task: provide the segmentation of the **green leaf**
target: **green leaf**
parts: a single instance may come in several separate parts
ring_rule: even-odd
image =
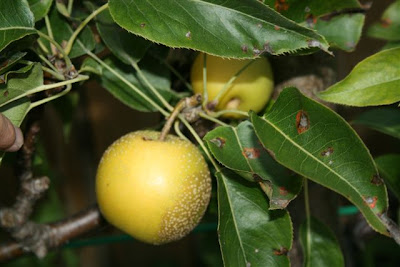
[[[363,113],[356,118],[351,124],[357,124],[366,126],[370,128],[392,136],[400,139],[400,110],[397,108],[381,108],[369,110]]]
[[[345,120],[328,108],[304,96],[295,88],[285,88],[270,111],[261,118],[252,112],[251,117],[256,133],[263,145],[273,153],[278,162],[298,173],[316,182],[341,194],[357,206],[372,227],[377,231],[383,234],[388,235],[385,225],[381,221],[380,216],[387,211],[388,203],[386,187],[381,180],[371,155],[361,140]]]
[[[314,218],[310,218],[310,220],[305,221],[300,227],[300,241],[302,246],[304,257],[304,266],[311,267],[340,267],[344,266],[344,258],[338,242],[333,232],[324,224]]]
[[[313,31],[303,27],[284,17],[259,1],[249,0],[232,0],[228,1],[216,0],[182,0],[178,1],[170,0],[159,1],[159,0],[138,1],[122,0],[109,0],[109,6],[110,12],[114,20],[122,27],[149,40],[172,47],[180,47],[189,48],[224,57],[241,58],[249,58],[258,57],[263,51],[276,55],[293,52],[304,49],[309,50],[319,48],[327,51],[328,45],[325,39]]]
[[[41,67],[39,63],[35,63],[29,71],[15,75],[15,77],[10,78],[6,84],[0,84],[0,107],[1,107],[13,101],[14,101],[34,92],[34,90],[43,85],[43,72]]]
[[[98,31],[101,37],[104,42],[114,55],[120,59],[123,62],[130,65],[135,62],[139,62],[145,54],[147,50],[152,43],[138,36],[132,34],[118,26],[113,20],[108,10],[105,10],[97,16],[97,20],[96,23]]]
[[[207,134],[204,138],[213,155],[220,163],[233,170],[246,179],[250,181],[261,182],[265,185],[266,192],[270,200],[270,209],[279,209],[286,208],[290,201],[294,199],[301,189],[303,180],[299,176],[291,174],[288,170],[274,160],[262,146],[258,139],[250,122],[244,121],[236,127],[229,126],[216,128]]]
[[[315,25],[315,30],[320,34],[326,38],[326,39],[332,47],[341,49],[349,52],[354,50],[361,36],[362,30],[364,24],[365,14],[346,14],[342,15],[336,16],[328,20],[319,19]]]
[[[34,17],[32,13],[26,0],[1,0],[0,3],[0,52],[12,42],[20,39],[28,35],[34,34],[36,31],[34,28]]]
[[[264,3],[269,6],[272,7],[286,17],[295,21],[300,22],[305,20],[310,17],[318,17],[336,11],[340,11],[346,9],[359,8],[360,6],[357,0],[336,0],[324,1],[323,3],[319,0],[310,0],[306,1],[302,0],[278,0],[280,1],[272,0],[265,0]]]
[[[144,100],[128,86],[114,75],[112,72],[103,67],[102,70],[102,76],[100,77],[100,81],[103,87],[107,89],[112,95],[128,106],[136,110],[149,112],[150,111],[156,111],[156,109]],[[114,59],[106,59],[105,61],[110,67],[121,75],[140,90],[159,104],[158,99],[153,95],[147,87],[137,76],[133,68],[117,61]],[[154,69],[149,64],[143,71],[149,80],[167,101],[171,100],[172,94],[169,88],[170,83],[169,78],[165,76],[165,67],[160,74],[157,71],[157,66],[153,65]],[[143,60],[148,64],[152,61],[148,60]]]
[[[72,28],[70,26],[64,17],[60,15],[56,8],[53,8],[50,13],[49,18],[52,29],[53,35],[55,40],[63,47],[64,45],[69,39],[73,32]],[[93,34],[89,27],[85,27],[83,31],[78,35],[78,39],[74,43],[72,47],[71,51],[69,55],[70,58],[75,58],[86,54],[86,49],[90,51],[94,49],[96,44],[94,38]],[[43,43],[45,43],[49,50],[51,51],[50,45],[48,41],[42,38],[41,39]],[[42,31],[47,33],[47,29],[43,26]]]
[[[1,60],[0,67],[0,75],[6,72],[13,66],[28,53],[24,52],[16,51],[18,52],[15,52],[10,55],[5,55],[5,57],[0,59]]]
[[[375,159],[375,161],[381,174],[389,188],[396,196],[400,201],[400,155],[398,154],[388,154],[386,155],[382,155]]]
[[[5,116],[15,125],[19,127],[21,124],[23,120],[29,111],[30,107],[30,103],[31,103],[27,97],[24,97],[5,106],[1,107],[0,108],[0,113],[1,113]],[[0,166],[5,153],[0,151]]]
[[[35,19],[35,21],[38,21],[45,17],[48,13],[52,4],[53,0],[28,0],[29,5],[31,10],[34,15]]]
[[[390,49],[395,48],[400,48],[400,41],[391,41],[393,42],[388,42],[387,44],[382,47],[382,50]]]
[[[293,232],[291,221],[288,212],[284,210],[268,210],[268,202],[261,190],[250,183],[242,179],[232,172],[225,170],[216,174],[218,185],[219,222],[218,229],[219,238],[224,265],[229,267],[258,266],[289,266],[289,260],[286,254],[291,248],[293,236]]]
[[[19,69],[13,70],[12,70],[8,72],[3,75],[0,76],[0,84],[3,83],[7,83],[7,82],[9,78],[18,75],[16,74],[20,74],[28,72],[32,68],[34,64],[28,64]]]
[[[63,16],[67,18],[70,18],[70,15],[66,6],[62,1],[56,1],[56,8],[59,13]]]
[[[392,41],[400,41],[400,1],[396,1],[390,5],[385,11],[382,16],[380,22],[374,24],[369,28],[367,32],[368,36],[380,39]]]
[[[319,97],[323,100],[334,103],[355,106],[370,106],[391,104],[400,101],[400,48],[385,50],[371,56],[358,63],[347,77],[343,80],[335,84],[324,91],[319,93]]]
[[[27,97],[25,97],[7,105],[0,108],[0,112],[5,116],[15,125],[19,127],[27,114],[29,110],[31,102],[30,101]]]

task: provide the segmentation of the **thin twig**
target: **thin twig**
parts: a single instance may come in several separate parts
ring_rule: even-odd
[[[107,3],[100,7],[87,17],[78,27],[73,33],[69,39],[66,46],[65,47],[65,52],[67,55],[71,52],[73,44],[79,34],[90,21],[96,16],[103,11],[108,8],[108,3]]]

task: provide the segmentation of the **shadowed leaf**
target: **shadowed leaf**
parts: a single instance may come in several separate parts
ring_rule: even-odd
[[[268,202],[265,196],[261,190],[252,184],[244,180],[235,173],[225,170],[216,174],[218,185],[218,193],[219,223],[218,228],[219,238],[224,265],[229,267],[258,266],[289,266],[289,261],[287,254],[291,247],[293,237],[291,221],[288,212],[284,210],[268,210]]]
[[[366,126],[370,128],[397,138],[400,138],[400,110],[397,108],[381,108],[377,109],[373,109],[363,113],[355,119],[352,123]]]
[[[310,220],[305,221],[300,227],[300,239],[303,251],[304,259],[304,266],[311,267],[322,267],[326,266],[333,267],[344,267],[344,258],[338,242],[333,232],[325,225],[321,222],[316,219],[311,217]]]
[[[292,173],[274,160],[263,147],[259,141],[250,122],[244,121],[236,127],[226,126],[228,127],[219,127],[208,133],[204,138],[215,158],[224,165],[233,170],[249,181],[262,182],[265,190],[270,200],[270,209],[279,209],[286,208],[290,201],[294,199],[302,188],[302,178]]]

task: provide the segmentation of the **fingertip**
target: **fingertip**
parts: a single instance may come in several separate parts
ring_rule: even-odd
[[[14,143],[11,147],[6,150],[8,152],[14,152],[19,150],[22,146],[24,142],[23,135],[21,130],[18,126],[17,128],[14,124],[15,134],[15,139]]]

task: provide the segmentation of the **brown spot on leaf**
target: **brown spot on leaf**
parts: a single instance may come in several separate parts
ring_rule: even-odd
[[[278,31],[279,29],[280,31],[280,27],[278,25],[274,25],[274,29]]]
[[[9,64],[9,60],[5,60],[0,66],[0,68],[2,68],[8,65]]]
[[[253,173],[252,176],[255,182],[263,182],[263,181],[262,177],[255,173]]]
[[[146,23],[141,23],[140,26],[142,28],[144,28],[146,25]]]
[[[273,251],[274,255],[280,256],[283,255],[287,255],[288,251],[288,249],[284,247],[279,248],[281,249],[274,249]]]
[[[249,159],[254,159],[259,158],[260,154],[260,150],[256,148],[244,148],[242,152],[243,156]]]
[[[274,54],[275,52],[272,48],[270,44],[267,42],[264,44],[264,51],[270,54]]]
[[[247,45],[243,45],[242,44],[241,49],[244,53],[247,53],[248,51],[248,46]]]
[[[273,205],[282,209],[286,208],[288,205],[290,201],[286,199],[275,198],[271,198],[270,203],[271,201],[271,205]]]
[[[307,43],[308,47],[312,48],[315,47],[321,47],[321,43],[317,40],[316,40],[310,39],[312,40],[308,40]]]
[[[255,56],[259,56],[262,52],[261,50],[255,47],[253,49],[253,53]]]
[[[392,23],[392,21],[388,18],[384,19],[383,18],[380,22],[380,25],[385,28],[389,27]]]
[[[276,0],[274,6],[276,11],[280,12],[283,11],[287,11],[289,7],[289,4],[284,0]]]
[[[9,91],[7,89],[3,94],[4,97],[7,97],[9,95]]]
[[[369,207],[373,209],[374,208],[375,208],[378,198],[379,197],[373,196],[375,197],[364,197],[364,200]]]
[[[308,130],[310,126],[310,122],[308,114],[305,111],[301,110],[297,113],[296,118],[296,127],[299,134],[301,134]]]
[[[371,180],[371,183],[378,186],[383,184],[383,182],[379,175],[380,174],[374,174]]]
[[[210,140],[210,142],[214,144],[219,148],[223,148],[226,142],[225,139],[224,139],[220,137],[217,137]]]
[[[288,192],[286,188],[282,186],[283,187],[279,187],[279,194],[283,196],[285,196],[289,193]]]
[[[327,157],[333,154],[334,150],[332,147],[328,147],[328,148],[324,150],[321,152],[321,156],[325,157],[323,156],[326,156]]]

